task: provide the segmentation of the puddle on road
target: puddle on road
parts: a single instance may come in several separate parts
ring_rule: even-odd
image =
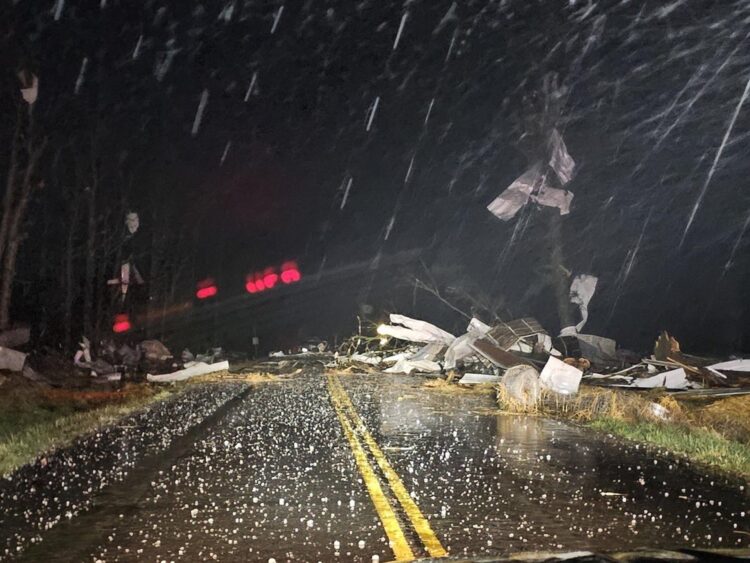
[[[527,550],[585,549],[614,550],[639,547],[747,547],[750,503],[745,484],[702,474],[685,461],[658,454],[637,445],[623,443],[585,429],[549,419],[497,414],[492,395],[433,392],[411,393],[418,378],[394,376],[342,378],[352,400],[426,516],[431,519],[434,530],[453,555],[498,555]],[[409,400],[398,400],[408,394]]]

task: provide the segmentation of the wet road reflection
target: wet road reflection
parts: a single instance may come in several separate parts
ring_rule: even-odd
[[[499,555],[514,551],[587,548],[605,550],[644,546],[665,547],[710,546],[737,547],[748,545],[748,496],[743,484],[700,475],[685,462],[647,453],[637,445],[626,445],[574,426],[539,418],[489,414],[494,405],[493,397],[426,391],[418,378],[367,377],[341,378],[353,400],[422,509],[432,519],[433,527],[452,555],[472,554]]]
[[[412,377],[376,375],[358,376],[342,375],[338,378],[362,420],[441,542],[451,555],[499,555],[517,551],[558,549],[707,546],[731,547],[748,546],[747,492],[741,484],[702,476],[682,461],[670,460],[563,423],[541,419],[497,415],[492,395],[448,393],[423,387],[424,380]],[[153,470],[147,490],[117,507],[98,506],[89,516],[56,528],[28,555],[36,560],[63,561],[387,561],[395,557],[329,395],[325,376],[313,375],[286,382],[259,384],[221,419],[196,437],[189,447]],[[427,554],[408,518],[400,514],[405,536],[418,556]],[[398,507],[387,482],[381,478],[382,487],[397,512]]]

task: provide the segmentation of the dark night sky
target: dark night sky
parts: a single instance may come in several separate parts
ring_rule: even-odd
[[[93,105],[114,132],[106,149],[117,155],[135,182],[129,195],[131,207],[146,209],[154,194],[188,203],[185,220],[195,222],[197,270],[226,279],[239,279],[249,270],[297,256],[308,268],[367,259],[377,254],[419,248],[430,266],[456,269],[490,291],[505,293],[515,315],[532,313],[554,325],[547,298],[534,279],[543,255],[544,211],[529,208],[527,228],[509,245],[517,222],[502,223],[487,212],[486,205],[529,165],[518,145],[530,98],[539,93],[544,76],[555,72],[567,93],[559,124],[577,166],[572,211],[562,222],[569,268],[601,277],[587,330],[612,336],[631,346],[647,346],[659,328],[670,328],[697,348],[750,349],[750,232],[740,237],[750,215],[748,106],[742,107],[683,245],[680,241],[750,75],[750,4],[741,0],[696,1],[524,0],[469,1],[433,0],[259,1],[125,0],[23,0],[10,9],[16,58],[30,59],[41,77],[40,109],[50,130],[63,137]],[[190,134],[203,91],[209,96],[197,135]],[[349,177],[352,185],[344,209],[339,209]],[[404,13],[407,17],[396,49],[393,45]],[[90,60],[76,92],[84,56]],[[377,106],[369,132],[366,126],[376,98]]]

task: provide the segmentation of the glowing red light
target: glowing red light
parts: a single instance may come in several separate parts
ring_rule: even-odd
[[[210,286],[198,289],[195,296],[199,299],[204,299],[212,297],[217,294],[217,290],[216,286]]]
[[[262,291],[266,289],[266,287],[264,281],[262,277],[257,277],[255,280],[255,285],[258,291]]]
[[[131,328],[131,324],[129,320],[128,315],[124,314],[115,316],[115,321],[113,325],[113,332],[118,333],[128,332]]]
[[[268,288],[271,288],[275,286],[278,280],[279,276],[274,272],[270,272],[265,274],[263,278],[264,285]]]
[[[283,263],[281,267],[282,272],[281,275],[281,279],[283,283],[288,284],[300,281],[301,277],[301,273],[300,273],[296,262],[292,261],[288,261]]]
[[[216,295],[218,290],[213,279],[210,278],[203,280],[197,284],[196,298],[200,299],[204,299],[212,297]]]
[[[259,290],[256,284],[252,279],[248,279],[245,285],[246,291],[252,294],[257,293]]]

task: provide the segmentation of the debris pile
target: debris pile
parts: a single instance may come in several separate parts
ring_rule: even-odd
[[[663,389],[672,392],[706,393],[709,388],[727,387],[735,395],[745,387],[750,394],[750,360],[736,359],[724,362],[683,354],[677,341],[665,331],[657,338],[652,356],[643,357],[619,348],[614,339],[579,332],[586,322],[589,302],[596,287],[596,278],[587,274],[575,277],[571,289],[571,302],[578,305],[582,320],[577,325],[564,328],[558,336],[552,337],[537,320],[530,317],[501,322],[491,326],[473,317],[462,335],[456,336],[429,322],[397,314],[390,314],[390,323],[378,326],[373,336],[355,336],[344,344],[335,355],[335,362],[327,366],[357,371],[407,374],[418,373],[465,385],[484,384],[499,384],[510,397],[522,404],[535,401],[542,389],[562,395],[575,395],[582,384],[600,387],[614,387],[625,390]]]

